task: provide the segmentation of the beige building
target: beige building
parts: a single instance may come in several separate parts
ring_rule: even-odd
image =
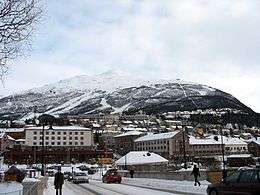
[[[222,147],[221,136],[214,136],[212,135],[205,138],[197,138],[193,136],[190,136],[189,138],[190,152],[191,156],[196,157],[206,157],[220,155],[222,154]],[[248,150],[247,143],[242,140],[235,138],[223,136],[224,151],[226,155],[237,154],[247,154]]]
[[[44,145],[47,146],[67,146],[65,147],[72,146],[74,147],[79,146],[93,146],[93,135],[91,130],[90,129],[78,126],[54,126],[50,129],[47,125],[44,130]],[[30,146],[41,146],[42,144],[42,131],[43,127],[37,127],[33,126],[35,127],[29,127],[25,128],[25,145]]]
[[[184,148],[183,139],[185,140],[185,148],[187,152],[188,146],[188,138],[185,134],[184,136],[182,131],[174,131],[174,132],[155,134],[149,134],[145,136],[143,136],[135,140],[135,150],[140,151],[149,151],[154,152],[161,155],[162,156],[168,158],[177,158],[182,157],[184,152]]]

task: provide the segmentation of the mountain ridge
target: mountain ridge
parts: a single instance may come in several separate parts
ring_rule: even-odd
[[[2,116],[16,116],[16,118],[24,118],[32,116],[33,113],[45,113],[57,115],[62,114],[84,114],[100,112],[105,113],[115,113],[119,112],[134,113],[142,110],[150,114],[155,114],[167,111],[207,109],[229,108],[251,113],[254,111],[243,104],[230,94],[209,86],[196,83],[179,80],[148,80],[120,71],[112,71],[94,76],[81,75],[59,81],[55,83],[42,86],[38,88],[34,88],[21,93],[0,98],[0,112]]]

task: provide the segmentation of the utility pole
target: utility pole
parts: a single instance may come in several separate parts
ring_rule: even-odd
[[[184,168],[187,169],[187,162],[186,149],[185,136],[185,132],[186,126],[184,125],[182,125],[182,136],[183,146],[183,150],[184,164]]]
[[[44,132],[45,124],[43,124],[42,133],[42,143],[41,147],[42,147],[41,151],[42,153],[41,158],[42,156],[41,161],[42,167],[41,171],[41,175],[44,176],[45,174],[45,170],[44,172],[45,166],[45,153],[44,140],[45,142],[44,136]]]
[[[222,165],[223,163],[222,178],[224,182],[225,180],[227,175],[226,174],[226,170],[225,163],[226,165],[225,160],[225,151],[223,137],[223,132],[221,124],[220,125],[220,130],[221,138],[221,142],[222,156]]]

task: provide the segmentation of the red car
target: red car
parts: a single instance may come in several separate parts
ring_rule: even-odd
[[[207,191],[208,195],[237,195],[241,194],[246,195],[259,195],[260,193],[260,168],[241,168],[230,176],[226,178],[225,182],[223,181],[219,183],[211,184],[208,186]]]
[[[102,180],[103,183],[121,183],[122,178],[121,175],[119,175],[116,169],[111,169],[109,170],[103,175]]]

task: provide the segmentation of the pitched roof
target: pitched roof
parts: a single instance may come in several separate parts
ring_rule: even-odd
[[[137,131],[130,131],[116,136],[114,137],[121,137],[130,136],[134,136],[143,134],[143,132]]]
[[[149,134],[136,139],[135,142],[144,141],[158,140],[163,139],[169,139],[173,137],[181,131],[174,131],[172,132],[165,133],[153,134]]]
[[[168,160],[155,153],[146,151],[132,151],[128,153],[115,162],[116,165],[135,165],[150,164],[167,163],[168,161]]]

